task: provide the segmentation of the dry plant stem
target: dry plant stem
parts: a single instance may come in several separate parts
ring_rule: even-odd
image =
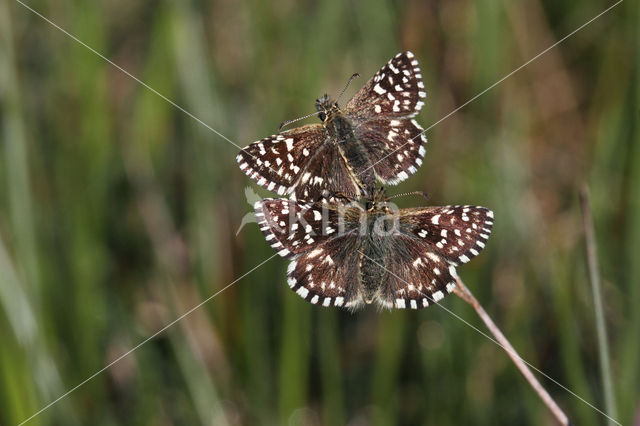
[[[616,413],[615,400],[610,367],[610,361],[608,347],[608,339],[602,299],[602,295],[600,275],[598,264],[597,251],[594,233],[593,219],[591,213],[589,190],[585,185],[580,194],[580,199],[583,218],[588,266],[594,304],[597,336],[598,340],[599,358],[601,370],[601,376],[607,414],[613,418],[617,417]],[[608,424],[615,424],[610,418]]]
[[[550,410],[557,420],[562,425],[570,425],[568,417],[560,408],[543,387],[507,339],[495,324],[470,291],[458,277],[457,279],[457,286],[454,291],[456,295],[472,306],[483,321],[501,347],[505,350],[514,363]]]

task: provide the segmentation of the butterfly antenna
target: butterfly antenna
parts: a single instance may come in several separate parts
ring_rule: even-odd
[[[349,79],[342,91],[340,93],[336,100],[336,104],[338,102],[349,86],[352,80],[356,78],[356,77],[360,77],[360,74],[358,73],[354,73]]]
[[[282,128],[292,123],[317,115],[320,111],[315,111],[317,112],[311,113],[302,117],[290,120],[285,121],[281,123],[278,129],[278,133],[279,132],[283,129]]]
[[[417,195],[421,196],[425,198],[425,200],[429,200],[429,197],[427,193],[423,191],[411,191],[413,192],[408,192],[394,195],[387,198],[386,201],[388,201],[394,198],[411,195]]]

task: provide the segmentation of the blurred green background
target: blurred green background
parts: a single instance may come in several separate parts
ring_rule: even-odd
[[[244,215],[252,211],[244,188],[258,189],[235,165],[237,148],[14,1],[0,0],[0,425],[17,424],[273,254],[254,223],[236,233]],[[490,207],[496,214],[495,230],[483,254],[458,272],[523,357],[586,400],[605,410],[578,192],[585,183],[591,188],[618,419],[624,424],[640,422],[640,126],[640,5],[628,0],[426,133],[429,140],[424,165],[413,178],[387,192],[425,190],[434,205],[470,203]],[[29,424],[235,425],[550,424],[549,412],[500,348],[442,309],[384,312],[368,309],[355,314],[308,305],[286,287],[287,262],[277,256],[35,418]],[[426,128],[612,4],[604,1],[558,2],[549,0],[337,1],[79,1],[29,0],[27,4],[241,146],[275,132],[280,122],[314,111],[314,99],[324,93],[337,94],[353,71],[361,74],[349,96],[398,51],[411,49],[420,61],[429,97],[418,121]],[[601,425],[607,419],[545,378],[540,379],[577,425]],[[484,326],[470,307],[453,295],[440,303],[484,332]],[[425,204],[418,197],[395,200],[404,207]]]

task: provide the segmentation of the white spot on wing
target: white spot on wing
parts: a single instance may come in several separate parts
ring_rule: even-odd
[[[323,249],[321,248],[316,248],[315,250],[311,251],[308,255],[308,257],[315,257],[322,253],[323,251]]]
[[[440,258],[436,255],[430,252],[427,252],[426,255],[434,262],[438,263],[440,262]]]

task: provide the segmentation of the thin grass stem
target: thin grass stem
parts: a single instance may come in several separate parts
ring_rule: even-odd
[[[570,424],[568,417],[557,404],[536,378],[532,372],[507,339],[482,307],[474,296],[462,281],[458,277],[457,282],[457,287],[453,292],[467,303],[472,306],[503,349],[505,350],[516,366],[521,372],[534,390],[540,397],[560,424],[565,426]]]
[[[591,283],[594,305],[597,337],[601,375],[606,411],[609,416],[616,418],[617,416],[614,392],[610,366],[609,347],[604,312],[602,294],[600,275],[594,229],[590,203],[589,189],[586,185],[581,191],[580,196],[580,202],[583,216],[583,220],[589,277]],[[609,419],[607,424],[611,425],[615,424]]]

